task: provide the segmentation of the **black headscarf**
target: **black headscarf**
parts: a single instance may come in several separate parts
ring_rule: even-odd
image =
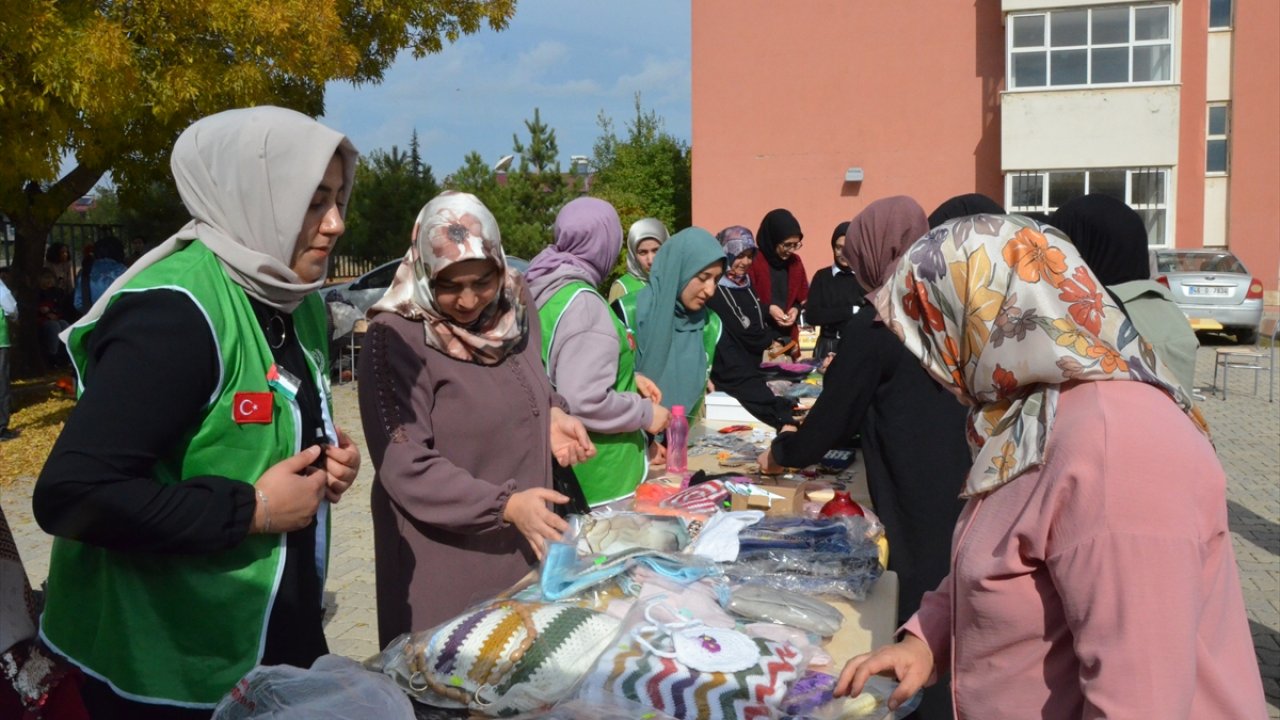
[[[1132,281],[1149,279],[1148,236],[1144,222],[1136,212],[1123,202],[1105,195],[1089,194],[1075,199],[1065,204],[1052,215],[1051,224],[1068,236],[1103,285],[1110,286]]]
[[[771,267],[780,270],[786,267],[786,262],[777,255],[776,246],[791,237],[804,238],[799,223],[791,212],[785,209],[774,209],[765,215],[760,225],[755,238],[758,249]]]
[[[945,201],[934,210],[928,217],[929,228],[933,229],[950,220],[980,214],[1004,214],[1005,210],[999,203],[989,197],[979,193],[970,193],[953,197]]]
[[[831,242],[833,249],[838,239],[847,235],[847,231],[851,221],[844,221],[837,226],[833,232]]]

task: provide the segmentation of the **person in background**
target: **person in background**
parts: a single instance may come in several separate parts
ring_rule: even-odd
[[[660,249],[650,273],[650,284],[636,293],[626,295],[611,304],[635,340],[638,371],[657,383],[664,407],[683,406],[691,419],[699,416],[710,382],[709,378],[722,328],[720,318],[706,307],[724,270],[724,252],[714,237],[704,229],[693,227],[675,233]]]
[[[808,299],[805,306],[805,318],[808,323],[820,327],[820,333],[814,352],[814,357],[822,361],[835,351],[841,336],[841,328],[855,316],[866,303],[863,290],[843,254],[849,221],[839,223],[833,232],[831,243],[833,255],[833,264],[816,272],[810,284]]]
[[[274,106],[220,112],[193,123],[175,141],[171,163],[177,188],[192,220],[123,275],[64,336],[79,379],[80,395],[35,485],[32,504],[36,520],[54,539],[40,637],[86,672],[84,698],[93,718],[208,718],[217,702],[254,666],[285,664],[306,667],[328,651],[323,629],[323,592],[330,525],[327,502],[337,502],[357,477],[361,451],[334,423],[322,358],[327,348],[324,304],[316,291],[327,276],[328,260],[345,228],[343,217],[355,174],[357,152],[345,136],[299,113]]]
[[[530,321],[532,301],[521,274],[508,266],[498,226],[491,212],[472,194],[448,191],[427,202],[415,221],[411,245],[385,296],[367,311],[371,319],[359,360],[359,404],[368,447],[376,472],[370,498],[373,521],[379,643],[384,647],[402,633],[425,631],[510,587],[542,559],[547,542],[557,541],[568,525],[547,506],[570,501],[552,488],[552,462],[573,466],[596,454],[581,422],[567,414],[567,405],[553,391],[540,358],[541,340],[538,324]]]
[[[16,300],[3,279],[0,279],[0,442],[7,441],[18,437],[19,432],[10,428],[11,409],[9,356],[11,344],[10,336],[11,332],[10,323],[17,321],[18,311]]]
[[[756,253],[756,247],[750,230],[742,226],[732,226],[722,230],[716,237],[724,249],[726,269],[707,305],[721,320],[723,331],[717,344],[710,379],[717,389],[732,396],[754,417],[776,429],[795,423],[793,401],[776,395],[768,386],[760,365],[765,350],[780,344],[781,335],[767,320],[761,304],[752,289],[748,270]]]
[[[70,296],[74,289],[74,271],[72,267],[70,250],[65,243],[55,242],[49,245],[46,252],[44,267],[53,272],[55,279],[55,286],[61,289]]]
[[[965,411],[944,388],[932,380],[899,339],[868,308],[851,319],[824,378],[823,391],[797,432],[781,432],[758,461],[763,472],[778,473],[786,467],[802,468],[815,463],[846,438],[860,430],[868,488],[876,514],[882,521],[890,547],[889,568],[897,572],[901,583],[897,611],[899,624],[912,617],[925,593],[934,588],[947,575],[952,528],[963,504],[957,499],[971,458],[965,440]],[[869,292],[882,284],[913,242],[927,232],[925,213],[912,198],[897,196],[871,202],[850,224],[844,254],[861,285]],[[930,688],[918,713],[922,720],[951,717],[946,685]]]
[[[95,244],[91,255],[87,255],[77,279],[74,297],[74,306],[78,312],[85,313],[100,298],[116,279],[123,275],[127,269],[124,260],[124,248],[118,238],[108,235]]]
[[[1175,303],[1169,288],[1151,280],[1147,230],[1141,217],[1125,203],[1106,195],[1090,194],[1068,201],[1052,215],[1050,223],[1070,239],[1095,275],[1129,318],[1134,329],[1155,348],[1157,353],[1173,372],[1182,388],[1190,397],[1193,393],[1196,356],[1199,342],[1185,315]],[[1098,288],[1080,287],[1085,293],[1096,293]]]
[[[40,272],[37,300],[41,341],[46,363],[52,366],[60,365],[64,361],[63,348],[59,335],[69,326],[74,314],[70,295],[56,284],[56,276],[52,270],[46,267]]]
[[[649,273],[659,248],[669,237],[668,230],[662,222],[655,218],[642,218],[631,225],[626,236],[626,272],[614,281],[610,288],[607,300],[611,303],[626,294],[637,292],[649,283]]]
[[[537,309],[540,323],[542,359],[554,389],[566,401],[569,411],[585,424],[598,455],[572,469],[588,504],[594,506],[628,497],[647,475],[648,462],[646,432],[655,435],[667,427],[668,413],[653,382],[635,373],[635,356],[624,328],[596,288],[612,268],[622,245],[621,225],[614,207],[602,199],[583,197],[571,201],[558,213],[553,229],[554,243],[535,257],[524,274]]]
[[[987,196],[979,193],[970,193],[952,197],[940,204],[928,217],[928,225],[930,230],[950,220],[980,214],[1004,214],[1004,209],[999,203]]]
[[[1127,319],[1104,293],[1080,294],[1079,287],[1101,285],[1066,237],[1016,215],[980,215],[944,223],[914,245],[874,300],[879,314],[925,368],[969,409],[968,436],[974,460],[962,487],[966,506],[955,530],[950,573],[904,626],[901,641],[849,660],[837,683],[836,694],[858,694],[870,673],[893,673],[901,682],[889,701],[892,707],[950,668],[957,718],[991,720],[1038,718],[1266,718],[1263,693],[1226,512],[1226,480],[1201,415],[1158,357],[1143,351],[1139,338],[1121,330]]]
[[[791,341],[798,342],[791,353],[793,358],[799,358],[798,335],[799,315],[808,297],[809,291],[808,276],[797,250],[802,246],[803,236],[800,225],[792,213],[784,209],[774,209],[764,216],[755,237],[758,251],[749,271],[752,287],[766,309],[770,323]]]

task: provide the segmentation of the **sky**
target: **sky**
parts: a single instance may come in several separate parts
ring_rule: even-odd
[[[512,134],[528,139],[524,122],[540,107],[542,121],[555,131],[563,168],[568,167],[570,155],[591,155],[593,143],[600,133],[596,118],[601,110],[613,119],[615,131],[621,135],[634,112],[634,95],[639,92],[644,109],[658,112],[672,136],[690,140],[690,0],[521,0],[507,29],[497,33],[486,28],[420,60],[405,51],[387,71],[382,84],[354,87],[348,83],[330,83],[326,89],[326,112],[321,121],[347,134],[361,151],[407,149],[414,128],[418,133],[422,154],[439,180],[460,167],[466,154],[475,149],[491,165],[513,149]]]

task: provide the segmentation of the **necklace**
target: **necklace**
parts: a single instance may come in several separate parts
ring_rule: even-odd
[[[734,294],[731,290],[724,293],[726,299],[731,306],[731,309],[735,316],[742,325],[745,330],[751,328],[751,319],[742,310],[734,298]],[[760,305],[757,300],[755,304],[756,313],[758,322],[763,326],[763,317]]]
[[[264,333],[269,346],[274,350],[280,349],[284,344],[287,339],[287,327],[281,315],[277,313],[273,313],[269,318],[264,329]]]

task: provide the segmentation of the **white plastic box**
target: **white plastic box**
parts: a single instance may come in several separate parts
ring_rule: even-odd
[[[736,399],[725,393],[717,391],[705,396],[704,404],[705,408],[705,420],[713,422],[748,423],[758,423],[759,421],[746,410]]]

